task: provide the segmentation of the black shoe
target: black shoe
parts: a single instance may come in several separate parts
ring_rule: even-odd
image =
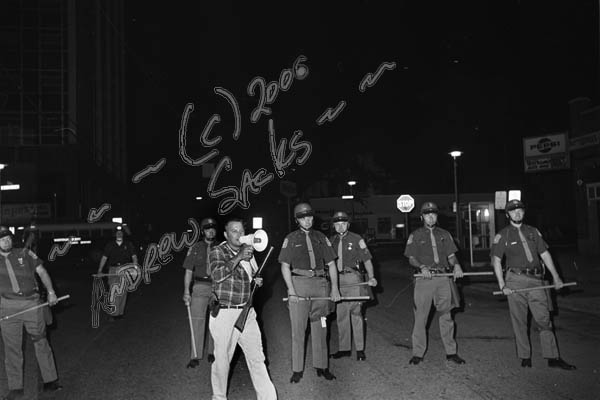
[[[23,398],[24,394],[24,390],[22,389],[12,389],[14,390],[9,390],[9,391],[3,398],[3,400],[14,400]]]
[[[293,374],[290,379],[290,383],[298,383],[301,379],[303,377],[303,373],[302,371],[300,372],[293,372]]]
[[[521,360],[521,367],[524,367],[531,368],[532,366],[531,358],[525,358]]]
[[[200,365],[199,359],[191,359],[188,363],[186,367],[189,368],[194,368]]]
[[[548,359],[548,366],[554,368],[559,368],[567,370],[574,370],[577,368],[573,365],[571,365],[566,362],[560,358],[557,358],[553,359]]]
[[[207,360],[209,363],[213,363],[215,361],[215,357],[214,354],[209,354],[207,358]]]
[[[323,376],[324,378],[328,380],[333,380],[337,378],[328,370],[328,368],[323,369],[319,368],[316,368],[317,376],[319,377]]]
[[[350,357],[351,355],[351,351],[339,351],[335,353],[331,355],[330,354],[330,358],[337,359],[344,357]]]
[[[54,392],[62,389],[62,387],[58,382],[58,380],[55,380],[50,382],[44,383],[43,390],[43,392],[49,393],[50,392]]]
[[[410,359],[409,364],[415,365],[418,365],[423,359],[422,357],[414,356]]]
[[[364,352],[365,351],[357,351],[356,356],[356,357],[358,361],[362,361],[366,360],[366,356]]]
[[[451,354],[453,355],[447,355],[446,357],[447,361],[451,361],[457,364],[464,364],[466,363],[465,360],[464,360],[456,354]]]

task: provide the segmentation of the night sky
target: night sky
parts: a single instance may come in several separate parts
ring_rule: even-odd
[[[459,161],[462,192],[492,192],[499,187],[517,186],[523,182],[522,138],[568,130],[568,100],[581,95],[598,101],[598,3],[590,0],[545,3],[525,1],[395,2],[356,1],[231,3],[177,2],[168,3],[126,2],[126,48],[128,59],[130,154],[129,167],[131,175],[165,157],[167,166],[134,187],[148,199],[148,212],[161,213],[165,207],[188,215],[208,211],[192,201],[197,194],[207,198],[208,179],[202,179],[202,168],[186,165],[179,155],[178,133],[186,103],[194,103],[195,109],[189,118],[186,151],[195,160],[214,148],[220,150],[213,163],[229,155],[233,168],[220,174],[215,187],[240,186],[243,170],[275,172],[269,148],[268,121],[272,118],[278,142],[302,130],[301,140],[312,145],[312,153],[301,167],[292,162],[283,178],[297,182],[301,189],[323,177],[340,189],[349,178],[359,180],[358,191],[365,191],[367,181],[384,191],[411,193],[453,192],[452,158],[446,153],[456,148],[466,152]],[[258,89],[253,97],[248,94],[249,83],[259,75],[269,82],[279,80],[280,74],[302,54],[310,73],[302,80],[294,79],[287,91],[280,90],[271,107],[272,115],[262,115],[254,124],[249,117],[258,104]],[[252,206],[280,204],[278,175],[257,194],[248,194]],[[222,87],[234,96],[241,112],[241,129],[238,141],[233,139],[234,117],[231,105],[213,88]],[[212,149],[199,144],[202,130],[214,113],[222,118],[207,137],[223,139]],[[361,92],[358,86],[368,72],[374,74],[383,63],[396,67],[383,71],[376,83]],[[334,108],[344,100],[345,106],[333,121],[317,125],[317,120],[329,107]],[[219,199],[202,205],[214,210]]]

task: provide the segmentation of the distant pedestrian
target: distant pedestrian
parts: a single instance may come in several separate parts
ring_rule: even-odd
[[[288,304],[291,324],[292,344],[292,369],[293,373],[290,379],[291,384],[299,382],[303,376],[305,352],[305,336],[307,325],[307,320],[310,320],[310,333],[312,342],[312,361],[318,376],[330,380],[337,378],[329,371],[328,364],[327,331],[326,319],[332,310],[332,302],[338,302],[340,298],[335,260],[336,256],[328,239],[323,233],[312,229],[314,216],[313,208],[307,203],[298,203],[294,209],[294,216],[300,228],[287,235],[282,245],[278,260],[281,264],[281,271],[288,290]],[[308,297],[328,297],[332,300],[309,300]],[[326,277],[328,271],[330,284]]]
[[[453,280],[448,277],[436,277],[436,273],[443,273],[452,272],[454,279],[463,277],[463,272],[456,256],[457,248],[452,237],[449,232],[436,226],[439,210],[436,204],[431,202],[425,202],[421,208],[421,218],[423,222],[423,227],[416,229],[408,238],[404,255],[409,258],[410,265],[416,268],[424,276],[416,278],[414,292],[414,325],[412,335],[412,357],[408,364],[417,365],[422,361],[427,347],[427,339],[426,326],[432,303],[440,314],[439,319],[440,334],[446,353],[446,359],[457,364],[465,364],[464,360],[457,355],[457,344],[454,337],[455,325],[450,311],[459,305],[458,294]]]
[[[6,226],[0,226],[0,317],[13,316],[0,321],[0,328],[4,344],[5,364],[9,391],[4,398],[8,400],[22,398],[24,393],[23,382],[23,346],[22,335],[24,327],[32,339],[36,356],[44,383],[43,392],[53,392],[63,388],[59,385],[53,352],[46,337],[46,324],[42,308],[38,308],[18,315],[12,316],[17,313],[40,304],[40,296],[38,284],[35,274],[38,275],[48,294],[48,302],[51,307],[58,302],[51,279],[40,258],[30,250],[12,247],[12,233]]]
[[[190,307],[195,344],[191,347],[196,349],[197,354],[192,353],[187,368],[193,368],[199,365],[199,360],[203,359],[207,316],[207,307],[212,291],[212,281],[209,268],[209,253],[215,242],[217,224],[215,219],[211,218],[204,218],[201,222],[202,239],[191,247],[189,249],[183,264],[185,270],[184,279],[184,289],[183,300],[186,306]],[[209,331],[207,342],[208,361],[212,363],[215,359],[213,353],[214,344]],[[193,285],[191,295],[190,292],[190,287],[193,281]]]
[[[359,235],[349,231],[350,222],[347,213],[339,211],[332,215],[332,223],[337,234],[331,237],[332,247],[337,253],[336,267],[339,275],[338,282],[342,297],[356,297],[368,292],[357,284],[363,283],[373,287],[377,285],[371,260],[372,256],[363,238]],[[353,336],[357,360],[361,361],[366,359],[365,351],[363,307],[364,302],[354,301],[343,301],[336,304],[336,316],[338,331],[338,351],[330,356],[335,359],[351,356],[352,340]],[[361,264],[363,264],[367,274],[368,280],[364,282]]]
[[[101,274],[106,264],[109,265],[108,279],[109,293],[114,293],[111,289],[114,285],[116,287],[122,285],[121,280],[126,278],[118,272],[123,265],[134,263],[133,264],[138,267],[138,261],[134,246],[131,242],[124,240],[124,235],[122,229],[117,229],[115,233],[115,240],[106,244],[99,266],[97,273]],[[127,291],[124,287],[122,293],[115,293],[114,302],[115,310],[111,315],[111,320],[118,320],[123,318],[124,311],[127,297]]]
[[[559,276],[551,256],[548,250],[548,246],[537,229],[523,223],[525,212],[525,205],[519,200],[511,200],[506,205],[505,210],[510,224],[499,232],[494,238],[491,253],[494,270],[500,288],[507,297],[512,324],[516,340],[517,352],[522,367],[531,367],[531,348],[528,335],[528,308],[540,330],[540,337],[542,356],[548,360],[548,366],[570,370],[577,369],[574,365],[569,364],[560,358],[549,310],[548,292],[543,289],[520,292],[514,292],[514,290],[543,286],[544,268],[540,260],[540,256],[553,278],[554,285],[557,290],[563,287],[563,282]],[[506,278],[502,271],[502,260],[505,256],[506,263]]]

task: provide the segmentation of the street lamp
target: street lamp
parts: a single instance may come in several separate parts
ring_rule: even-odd
[[[354,202],[353,187],[357,182],[353,180],[351,180],[346,183],[350,186],[350,190],[352,213],[352,220],[354,220],[354,216],[355,212],[354,207]]]
[[[456,225],[456,234],[459,245],[461,242],[460,216],[459,203],[458,187],[457,170],[457,158],[464,154],[460,151],[456,150],[449,153],[449,155],[453,158],[454,170],[454,185],[455,199],[455,203],[456,211],[455,209]]]
[[[1,164],[0,162],[0,225],[2,221],[2,211],[1,194],[2,190],[1,189],[1,173],[4,168],[7,167],[7,164]]]

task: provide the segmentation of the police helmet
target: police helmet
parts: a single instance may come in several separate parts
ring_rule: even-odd
[[[439,212],[438,206],[435,203],[431,202],[425,202],[421,207],[421,214],[425,214],[432,213],[438,214]]]
[[[0,226],[0,239],[5,237],[7,236],[11,236],[12,238],[13,234],[12,231],[5,226]]]
[[[519,200],[515,199],[514,199],[507,202],[505,210],[507,212],[512,211],[519,208],[524,210],[526,208],[525,207],[524,203]]]
[[[310,204],[306,203],[300,203],[295,206],[294,210],[294,214],[295,218],[302,218],[308,216],[313,216],[314,212]]]
[[[216,229],[217,225],[217,223],[215,219],[211,218],[204,218],[201,222],[201,229],[204,230],[214,228]]]
[[[346,213],[342,211],[337,211],[339,212],[335,212],[332,217],[332,221],[333,223],[338,222],[345,222],[349,221],[349,217],[348,217],[347,213]]]

